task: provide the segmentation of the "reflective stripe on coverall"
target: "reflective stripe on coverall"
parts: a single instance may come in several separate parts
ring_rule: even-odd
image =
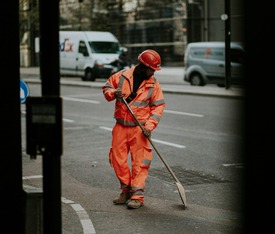
[[[122,191],[128,191],[133,192],[132,199],[137,199],[143,203],[144,201],[144,195],[145,183],[152,158],[152,151],[149,140],[144,136],[140,128],[124,103],[120,100],[116,100],[114,114],[116,122],[112,132],[112,146],[109,155],[110,163],[114,170],[120,182]],[[136,93],[136,96],[129,104],[131,108],[141,124],[152,132],[156,127],[160,120],[165,106],[164,97],[159,83],[152,75],[148,80],[144,80],[141,84]],[[130,95],[133,89],[133,73],[135,66],[126,71],[121,71],[113,75],[107,80],[106,84],[102,87],[103,93],[107,101],[111,101],[115,100],[114,93],[117,88],[121,89],[126,98]],[[131,153],[132,173],[127,162],[129,152]]]

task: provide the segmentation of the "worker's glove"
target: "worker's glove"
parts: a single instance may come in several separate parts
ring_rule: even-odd
[[[121,90],[120,89],[116,89],[116,91],[114,93],[114,97],[119,100],[120,99],[122,99],[123,95]]]
[[[145,137],[149,138],[151,135],[151,131],[149,129],[145,128],[143,128],[143,133]]]

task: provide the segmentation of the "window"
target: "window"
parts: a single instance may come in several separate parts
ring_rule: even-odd
[[[120,47],[118,43],[114,42],[94,42],[90,41],[89,44],[91,48],[92,52],[97,53],[110,53],[119,54],[120,50]]]
[[[83,54],[85,56],[89,56],[88,50],[84,41],[80,41],[79,44],[78,52]]]

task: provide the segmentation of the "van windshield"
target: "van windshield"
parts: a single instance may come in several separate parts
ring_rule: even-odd
[[[89,44],[92,52],[95,53],[105,53],[110,54],[108,53],[115,54],[119,54],[120,50],[120,47],[118,43],[114,42],[95,42],[89,41]]]

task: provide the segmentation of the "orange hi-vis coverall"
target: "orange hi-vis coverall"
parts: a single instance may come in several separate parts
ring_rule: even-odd
[[[116,100],[114,114],[114,118],[116,119],[116,123],[112,131],[112,144],[109,155],[110,165],[113,167],[117,177],[119,179],[122,192],[130,192],[133,194],[131,199],[136,199],[143,203],[144,199],[145,184],[152,158],[152,149],[149,141],[143,134],[141,129],[122,100]],[[136,97],[128,103],[141,124],[152,132],[157,126],[162,116],[163,111],[165,107],[165,103],[163,93],[159,83],[152,75],[148,80],[144,80],[136,91]],[[133,73],[135,66],[127,70],[116,73],[110,77],[102,88],[105,97],[107,101],[111,101],[115,100],[114,92],[120,87],[125,98],[129,96],[133,89]],[[130,151],[131,157],[131,170],[128,164],[128,155]]]

